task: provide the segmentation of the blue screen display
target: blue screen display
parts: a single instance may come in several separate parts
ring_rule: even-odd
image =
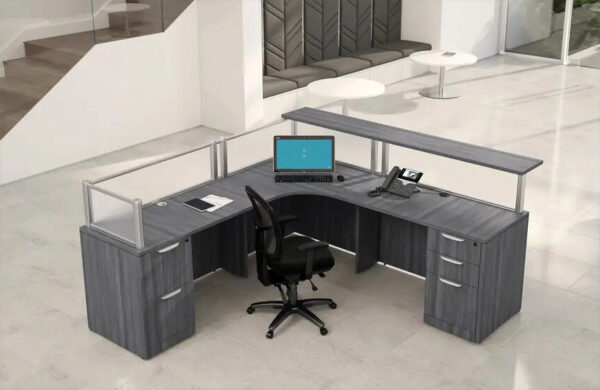
[[[332,139],[276,139],[276,170],[331,170],[333,167],[333,154]]]

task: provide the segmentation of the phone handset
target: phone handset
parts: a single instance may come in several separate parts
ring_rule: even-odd
[[[369,198],[370,197],[375,197],[380,195],[383,191],[387,190],[392,182],[399,176],[400,172],[400,171],[399,167],[395,166],[394,166],[390,172],[389,172],[384,181],[382,185],[382,186],[376,188],[368,193]]]
[[[383,191],[384,190],[387,190],[392,182],[394,180],[399,176],[400,172],[400,170],[398,166],[394,166],[387,176],[386,177],[381,187]]]

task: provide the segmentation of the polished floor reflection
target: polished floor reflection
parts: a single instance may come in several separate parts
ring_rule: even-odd
[[[292,318],[271,341],[263,336],[273,313],[245,314],[249,302],[277,297],[276,290],[264,288],[253,275],[244,280],[219,271],[195,283],[197,327],[195,336],[147,362],[88,331],[77,227],[83,223],[80,182],[218,138],[222,133],[206,129],[196,129],[0,187],[0,389],[407,389],[600,389],[600,71],[592,68],[568,67],[510,57],[496,57],[447,73],[447,82],[460,90],[463,97],[447,102],[420,97],[417,90],[436,83],[436,75],[425,75],[390,86],[385,96],[351,104],[353,115],[442,136],[542,158],[545,163],[528,177],[526,208],[531,214],[522,311],[480,345],[472,344],[422,323],[424,281],[379,265],[357,276],[352,269],[353,256],[344,252],[335,252],[337,264],[326,279],[318,280],[318,293],[303,285],[300,295],[333,297],[339,309],[315,308],[331,332],[323,338],[309,322]]]

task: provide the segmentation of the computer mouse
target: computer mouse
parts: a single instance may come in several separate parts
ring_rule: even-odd
[[[338,181],[341,182],[345,181],[345,177],[342,175],[338,175],[337,178]]]

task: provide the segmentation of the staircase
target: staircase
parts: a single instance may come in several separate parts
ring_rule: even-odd
[[[24,42],[26,57],[17,59],[4,61],[5,77],[0,79],[0,141],[51,88],[92,48],[94,44],[161,32],[169,26],[185,9],[194,0],[169,0],[168,7],[164,7],[161,22],[148,22],[148,18],[130,18],[131,36],[124,35],[124,19],[125,15],[117,13],[109,17],[109,28],[83,32]],[[129,0],[133,3],[141,0]]]

